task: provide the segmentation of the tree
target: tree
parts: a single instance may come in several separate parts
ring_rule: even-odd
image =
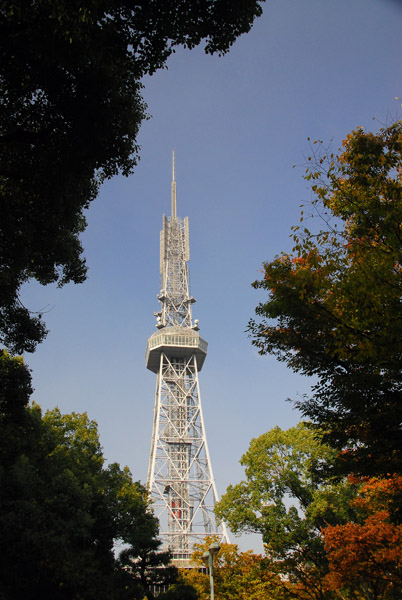
[[[197,600],[198,596],[197,592],[193,586],[180,583],[176,583],[168,588],[168,590],[158,595],[159,600]]]
[[[301,226],[293,228],[295,244],[293,254],[283,253],[270,262],[264,263],[264,279],[252,284],[269,292],[267,301],[258,305],[256,312],[261,319],[249,321],[249,329],[253,344],[258,347],[261,354],[271,353],[293,370],[318,379],[311,396],[295,403],[302,413],[324,432],[324,439],[340,451],[338,465],[345,471],[370,475],[402,472],[402,392],[400,363],[402,352],[402,319],[401,302],[402,280],[402,123],[398,122],[376,133],[367,133],[360,128],[347,135],[339,157],[322,149],[310,157],[305,179],[313,181],[313,209],[325,225],[317,230]]]
[[[278,427],[251,441],[249,449],[240,461],[245,467],[246,480],[234,486],[229,486],[216,508],[217,516],[225,520],[234,533],[253,532],[262,534],[266,555],[272,569],[279,574],[286,594],[302,600],[310,598],[322,600],[334,597],[327,585],[328,564],[321,529],[327,524],[336,524],[348,521],[349,499],[354,495],[354,486],[345,482],[323,481],[321,474],[323,464],[333,461],[336,452],[318,440],[315,434],[303,423],[284,432]]]
[[[364,482],[360,487],[357,498],[351,503],[355,513],[353,521],[340,525],[324,528],[325,547],[329,558],[329,572],[327,578],[330,588],[344,594],[353,594],[359,597],[377,600],[393,600],[401,597],[402,591],[402,525],[400,521],[400,499],[402,488],[402,478],[398,476],[386,480],[372,479]]]
[[[119,554],[119,561],[122,567],[128,575],[129,587],[135,593],[135,597],[141,600],[145,597],[149,600],[153,600],[155,596],[155,589],[160,589],[175,583],[177,579],[177,567],[170,565],[171,557],[170,552],[159,550],[162,542],[157,539],[158,531],[158,521],[150,513],[145,518],[143,517],[139,527],[135,530],[128,530],[124,540],[131,545]]]
[[[255,555],[251,551],[239,552],[238,546],[234,544],[221,544],[221,548],[218,554],[214,559],[214,585],[217,597],[223,600],[282,600],[282,587],[276,575],[269,567],[268,561],[259,555]],[[210,587],[209,576],[205,571],[202,555],[208,548],[214,538],[209,537],[201,544],[196,544],[192,559],[194,563],[199,565],[200,569],[180,570],[181,581],[193,587],[197,591],[199,600],[209,600],[210,594]]]
[[[0,555],[0,597],[4,600],[25,600],[55,597],[61,600],[102,599],[128,600],[134,597],[143,598],[143,594],[127,596],[129,582],[114,554],[115,543],[136,544],[138,549],[144,548],[144,556],[156,541],[158,522],[149,510],[145,489],[138,483],[133,483],[129,469],[121,469],[116,463],[105,467],[96,424],[84,414],[62,415],[57,408],[42,415],[39,406],[26,407],[30,392],[30,375],[20,358],[10,358],[4,352],[0,362],[0,382],[6,383],[0,403]]]
[[[21,417],[23,412],[29,401],[29,398],[32,392],[31,377],[30,372],[24,364],[22,357],[12,357],[4,350],[0,350],[0,419],[17,419]]]
[[[180,45],[191,49],[205,40],[205,51],[210,54],[227,52],[238,36],[250,30],[255,18],[261,14],[261,0],[140,0],[134,3],[127,0],[3,0],[0,10],[0,81],[3,99],[0,120],[0,211],[2,216],[0,228],[0,341],[13,352],[32,351],[47,333],[40,315],[33,315],[19,301],[19,291],[22,284],[32,278],[44,285],[53,282],[63,285],[68,282],[81,283],[87,275],[79,236],[86,226],[84,211],[96,196],[100,183],[119,172],[129,175],[138,160],[137,132],[147,112],[141,93],[143,76],[164,67],[169,56]]]

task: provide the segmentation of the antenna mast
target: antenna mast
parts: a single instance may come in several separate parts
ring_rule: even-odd
[[[176,191],[175,170],[175,153],[173,149],[172,151],[172,173],[171,194],[171,214],[173,218],[176,218]]]

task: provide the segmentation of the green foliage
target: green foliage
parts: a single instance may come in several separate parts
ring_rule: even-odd
[[[146,116],[146,107],[141,95],[141,78],[163,67],[176,46],[194,47],[204,40],[206,53],[225,53],[240,34],[249,31],[255,18],[261,14],[261,0],[206,0],[200,3],[194,0],[147,0],[135,3],[124,0],[3,0],[0,10],[0,80],[2,95],[2,108],[0,118],[0,212],[2,216],[0,228],[0,341],[13,352],[32,351],[47,333],[40,315],[33,315],[19,302],[20,286],[33,277],[42,284],[56,282],[60,285],[70,282],[81,283],[87,276],[79,237],[86,227],[84,211],[96,196],[100,182],[118,173],[130,174],[137,162],[139,149],[136,139],[141,122]]]
[[[143,515],[134,531],[130,522],[124,540],[129,546],[119,554],[119,563],[127,575],[128,585],[135,597],[141,599],[146,597],[150,600],[154,598],[154,587],[166,586],[176,582],[177,578],[177,568],[170,564],[171,556],[170,552],[160,550],[161,541],[155,538],[158,534],[158,523],[152,514]]]
[[[32,393],[31,378],[30,372],[24,364],[22,357],[12,357],[4,350],[0,350],[0,421],[11,418],[18,419],[22,414],[23,410],[29,401],[30,394]]]
[[[96,599],[127,599],[128,580],[115,558],[113,549],[116,542],[132,543],[149,548],[157,532],[157,521],[149,511],[145,490],[137,483],[133,483],[130,472],[114,464],[105,467],[96,424],[84,414],[62,415],[58,409],[46,412],[43,418],[38,405],[23,409],[16,419],[0,418],[0,555],[0,597],[5,600],[24,600],[53,597],[63,600]]]
[[[325,439],[336,448],[347,451],[340,455],[338,466],[345,471],[366,474],[384,474],[402,471],[402,389],[400,362],[402,351],[402,320],[401,303],[402,281],[402,123],[398,122],[378,133],[367,133],[360,129],[352,132],[345,140],[342,153],[338,156],[319,151],[309,158],[306,179],[313,182],[313,212],[321,217],[325,227],[312,231],[303,225],[293,228],[295,245],[293,255],[283,254],[264,264],[264,279],[252,285],[268,291],[268,299],[255,310],[261,321],[250,320],[249,331],[260,352],[273,354],[295,371],[318,377],[312,396],[295,403],[302,413],[325,432]]]
[[[154,590],[175,583],[177,579],[177,570],[175,566],[170,565],[171,556],[169,552],[162,552],[158,550],[162,542],[156,541],[156,544],[148,544],[143,548],[138,551],[136,548],[137,544],[121,552],[119,558],[121,567],[124,569],[127,576],[127,585],[134,597],[141,600],[146,597],[148,600],[152,600],[155,597]]]
[[[171,586],[167,591],[162,593],[158,595],[159,600],[197,600],[198,596],[197,592],[193,586],[178,583]]]
[[[328,567],[321,531],[322,526],[343,522],[348,519],[350,498],[355,494],[353,486],[344,482],[324,481],[321,475],[323,465],[333,461],[335,454],[334,450],[322,443],[306,425],[301,424],[286,431],[277,427],[250,442],[249,449],[240,461],[245,468],[246,480],[229,488],[216,507],[216,515],[227,522],[234,533],[247,532],[256,532],[262,535],[267,558],[271,561],[271,569],[280,573],[288,592],[299,598],[332,598],[331,593],[326,590],[325,578]]]

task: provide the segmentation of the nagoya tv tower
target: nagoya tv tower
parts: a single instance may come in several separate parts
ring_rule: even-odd
[[[164,216],[160,240],[160,260],[161,290],[158,298],[161,304],[160,311],[155,313],[157,330],[148,340],[146,354],[146,367],[157,374],[153,429],[147,484],[155,512],[160,522],[160,536],[172,553],[173,563],[177,566],[190,566],[193,543],[202,541],[206,535],[218,535],[221,541],[229,542],[225,524],[216,525],[213,509],[218,498],[209,455],[202,412],[198,373],[202,368],[207,352],[207,342],[199,336],[198,320],[192,321],[192,305],[196,300],[190,295],[188,266],[189,256],[189,233],[188,216],[184,220],[176,216],[175,158],[173,154],[171,196],[171,217]]]

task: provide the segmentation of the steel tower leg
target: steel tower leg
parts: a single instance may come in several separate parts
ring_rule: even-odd
[[[228,541],[227,533],[224,526],[216,524],[213,509],[218,497],[213,477],[206,437],[200,397],[197,364],[194,354],[188,358],[174,358],[165,354],[161,354],[156,390],[155,410],[148,480],[148,487],[156,514],[160,521],[161,530],[160,535],[172,552],[174,563],[188,566],[191,556],[194,543],[199,542],[207,535],[218,535],[222,541]]]

